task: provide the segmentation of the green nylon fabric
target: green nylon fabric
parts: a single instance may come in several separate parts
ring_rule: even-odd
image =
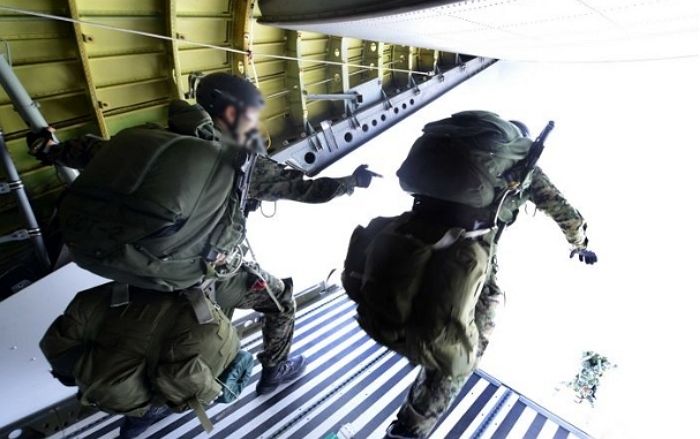
[[[59,207],[59,219],[64,238],[78,265],[97,274],[119,282],[153,290],[170,291],[188,288],[214,276],[204,260],[208,247],[228,252],[240,244],[245,234],[245,220],[240,210],[237,196],[232,189],[244,153],[238,146],[151,127],[137,127],[124,130],[108,141],[68,189]],[[201,113],[179,114],[172,123],[181,123],[183,131],[201,126],[201,120],[186,124],[188,118],[201,118]]]
[[[424,134],[416,140],[407,157],[397,172],[402,189],[410,193],[463,204],[477,208],[482,208],[492,205],[500,190],[506,186],[500,175],[526,156],[533,141],[522,136],[514,125],[493,113],[482,111],[466,111],[453,115],[449,118],[427,124],[423,129]]]
[[[60,317],[55,320],[40,342],[40,347],[52,367],[54,375],[65,383],[72,382],[80,388],[80,402],[109,412],[138,416],[143,415],[153,403],[166,403],[177,410],[184,410],[191,398],[207,404],[216,398],[223,388],[215,380],[232,361],[240,349],[240,342],[230,321],[218,307],[208,303],[215,321],[207,325],[198,323],[191,305],[184,297],[166,293],[148,292],[131,289],[129,305],[110,307],[113,284],[109,283],[78,294]]]
[[[366,227],[358,226],[351,237],[342,278],[343,285],[350,298],[358,303],[358,322],[369,335],[380,343],[405,356],[414,362],[453,377],[462,377],[471,372],[475,364],[478,335],[474,322],[474,310],[488,270],[490,245],[488,239],[459,239],[443,249],[435,246],[450,229],[444,226],[431,224],[420,220],[411,213],[406,213],[397,218],[375,218]]]

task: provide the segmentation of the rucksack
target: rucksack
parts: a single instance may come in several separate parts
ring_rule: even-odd
[[[478,208],[488,207],[493,205],[502,189],[507,185],[501,175],[526,156],[532,144],[531,140],[522,136],[517,127],[493,113],[482,111],[467,111],[453,115],[449,118],[427,124],[423,129],[424,134],[416,140],[407,157],[397,172],[402,189],[414,195],[421,195]]]
[[[162,292],[142,291],[131,287],[127,303],[114,304],[114,295],[121,296],[120,288],[126,288],[123,284],[108,283],[77,294],[61,316],[54,321],[40,342],[40,346],[52,368],[52,372],[64,385],[78,385],[80,402],[108,412],[137,416],[143,415],[151,405],[166,403],[177,411],[208,404],[216,398],[223,389],[216,379],[234,359],[240,348],[240,342],[235,329],[224,312],[210,301],[205,302],[214,319],[205,325],[199,322],[190,302],[184,296]]]
[[[76,263],[89,271],[119,282],[153,290],[172,291],[191,287],[217,275],[212,265],[210,254],[230,254],[245,236],[245,222],[234,186],[248,157],[241,149],[234,145],[210,141],[144,126],[123,130],[106,143],[67,190],[59,206],[58,215],[64,239]]]
[[[470,372],[475,364],[478,334],[474,321],[474,310],[489,268],[492,232],[488,229],[473,232],[427,223],[409,212],[395,218],[375,218],[366,227],[358,226],[351,237],[342,278],[343,285],[349,297],[358,304],[358,324],[377,342],[403,355],[416,364],[439,370],[447,376],[463,376]]]

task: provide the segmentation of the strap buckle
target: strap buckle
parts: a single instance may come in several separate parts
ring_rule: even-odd
[[[110,308],[115,308],[127,305],[130,303],[129,286],[128,284],[114,283],[112,287],[112,290],[110,302]]]

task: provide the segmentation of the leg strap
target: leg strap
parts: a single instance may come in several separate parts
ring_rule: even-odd
[[[208,433],[212,432],[214,428],[213,424],[207,414],[202,405],[200,401],[194,398],[188,401],[189,407],[193,410],[197,417],[204,430]]]

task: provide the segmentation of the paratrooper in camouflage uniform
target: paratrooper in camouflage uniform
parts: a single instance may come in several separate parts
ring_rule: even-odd
[[[539,167],[535,167],[528,179],[524,182],[519,192],[506,198],[499,212],[498,219],[498,227],[492,242],[490,269],[476,306],[474,317],[479,336],[476,352],[477,362],[483,355],[495,327],[497,309],[504,301],[504,294],[497,282],[497,273],[498,269],[496,253],[498,241],[505,228],[514,223],[520,208],[529,201],[553,219],[561,229],[572,248],[571,257],[578,256],[581,262],[592,264],[598,260],[596,254],[587,249],[586,222],[580,212],[573,207]],[[397,421],[388,429],[386,437],[397,439],[426,437],[433,429],[463,383],[463,378],[445,376],[439,371],[422,367],[417,378],[411,387],[405,401],[398,414]],[[523,136],[527,137],[527,127],[516,121],[511,123],[516,126]]]
[[[537,209],[543,212],[555,221],[564,234],[566,239],[573,249],[585,249],[588,241],[586,235],[587,224],[581,214],[566,199],[541,169],[537,167],[533,173],[530,185],[519,195],[506,200],[500,214],[500,219],[506,226],[514,223],[519,208],[529,201],[533,203]],[[490,272],[477,304],[476,323],[479,330],[479,345],[478,356],[481,357],[489,342],[489,338],[495,326],[495,316],[498,308],[504,301],[505,295],[497,283],[497,277],[498,267],[496,251],[497,241],[494,245],[492,263]]]
[[[281,165],[266,157],[257,145],[255,134],[263,101],[259,91],[247,81],[224,73],[214,73],[203,78],[197,90],[197,105],[190,105],[182,100],[171,103],[169,110],[168,130],[183,136],[191,136],[221,145],[233,145],[240,149],[257,153],[253,168],[241,176],[250,176],[246,187],[248,196],[247,201],[234,187],[228,197],[237,207],[227,212],[230,220],[226,227],[235,230],[237,235],[245,237],[247,203],[256,200],[272,201],[286,199],[308,203],[323,203],[345,194],[352,194],[355,187],[368,187],[375,174],[362,165],[350,176],[336,179],[330,178],[306,179],[302,172]],[[288,358],[293,338],[295,306],[291,279],[281,280],[264,271],[254,262],[243,262],[238,270],[232,269],[215,281],[214,288],[216,302],[230,318],[235,308],[253,309],[264,314],[263,332],[263,348],[258,357],[263,369],[257,388],[258,394],[269,393],[282,383],[295,379],[303,373],[305,361],[302,356]],[[83,170],[109,141],[92,136],[85,136],[55,145],[48,130],[37,136],[28,137],[30,151],[44,162],[57,164]],[[215,271],[220,267],[229,267],[235,255],[242,257],[246,254],[245,242],[232,243],[235,248],[212,249],[206,257]],[[154,418],[138,422],[140,429],[154,421]]]
[[[264,348],[258,357],[263,366],[272,367],[285,359],[289,353],[293,333],[295,308],[292,292],[291,279],[283,281],[254,266],[255,271],[264,277],[270,290],[274,293],[283,309],[279,310],[268,294],[262,281],[244,265],[243,269],[231,278],[217,282],[216,288],[217,302],[230,316],[235,308],[252,309],[266,314],[263,330]],[[352,194],[356,187],[367,187],[371,179],[365,167],[361,167],[352,175],[340,178],[326,178],[307,179],[301,171],[289,168],[265,156],[259,156],[254,167],[249,188],[249,198],[253,200],[272,201],[284,199],[307,203],[325,203],[339,196]],[[52,146],[44,160],[78,169],[84,169],[106,141],[90,134]],[[171,104],[170,129],[184,134],[204,136],[209,132],[207,140],[217,141],[225,135],[214,124],[203,131],[201,123],[209,119],[203,108],[180,101]],[[197,132],[187,133],[181,127],[198,126]]]
[[[585,399],[593,408],[596,401],[597,395],[596,394],[602,377],[606,371],[618,367],[606,357],[592,351],[587,351],[582,354],[580,369],[575,378],[565,385],[575,391],[575,402],[581,404]]]

